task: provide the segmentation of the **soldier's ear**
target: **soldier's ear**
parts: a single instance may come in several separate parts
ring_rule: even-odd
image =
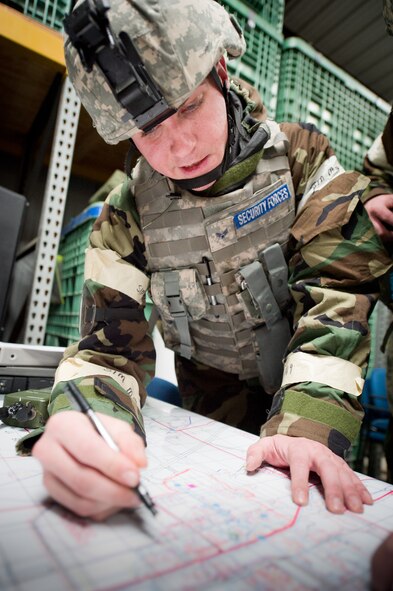
[[[229,78],[227,68],[226,61],[224,56],[222,56],[219,61],[216,65],[216,69],[219,76],[224,86],[229,87]]]

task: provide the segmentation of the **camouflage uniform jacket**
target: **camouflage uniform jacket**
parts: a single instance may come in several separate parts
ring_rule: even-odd
[[[361,390],[361,380],[355,377],[350,387],[345,379],[347,368],[359,367],[365,373],[370,345],[368,317],[379,294],[379,278],[391,267],[391,261],[382,247],[361,202],[368,180],[357,172],[343,172],[326,137],[309,125],[283,123],[279,125],[289,140],[288,157],[298,211],[289,236],[289,284],[295,307],[293,336],[288,347],[288,354],[301,354],[304,367],[300,377],[292,380],[276,394],[268,421],[262,426],[261,437],[279,433],[310,438],[326,445],[342,456],[357,436],[362,417],[362,409],[357,397]],[[112,312],[114,316],[98,323],[93,332],[68,348],[58,370],[49,410],[53,413],[70,408],[63,391],[65,380],[74,379],[96,410],[133,422],[139,431],[143,431],[141,410],[146,394],[145,387],[154,373],[155,352],[143,314],[144,298],[149,282],[146,264],[144,239],[133,197],[134,181],[111,192],[91,234],[91,249],[98,254],[93,261],[86,257],[86,290],[98,308]],[[116,318],[116,308],[130,311],[127,319]],[[293,367],[289,356],[285,362],[285,372],[291,374]],[[320,359],[328,361],[327,365],[319,365]]]

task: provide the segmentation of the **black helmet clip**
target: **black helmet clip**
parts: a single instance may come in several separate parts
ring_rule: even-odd
[[[110,7],[107,0],[84,0],[64,20],[64,28],[69,37],[69,41],[77,50],[84,68],[87,72],[91,72],[94,65],[98,66],[108,83],[116,99],[131,115],[137,127],[144,131],[148,131],[175,113],[176,109],[170,108],[161,92],[147,71],[134,45],[128,34],[122,31],[117,37],[113,34],[106,14]]]

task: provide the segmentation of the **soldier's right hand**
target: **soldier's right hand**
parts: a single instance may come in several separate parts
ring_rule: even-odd
[[[383,242],[389,244],[393,243],[393,194],[380,194],[370,199],[364,204],[376,232]]]
[[[147,465],[144,443],[141,437],[133,432],[132,427],[124,421],[97,413],[119,448],[120,452],[113,451],[95,430],[86,416],[76,411],[64,411],[52,416],[48,421],[44,433],[33,448],[33,456],[39,460],[43,469],[43,480],[49,494],[58,502],[78,515],[100,521],[124,508],[133,508],[140,504],[139,498],[132,489],[138,485],[140,478],[140,469]]]

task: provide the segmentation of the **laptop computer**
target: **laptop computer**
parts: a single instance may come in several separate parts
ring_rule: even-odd
[[[28,389],[39,389],[51,387],[53,385],[55,372],[63,355],[65,347],[41,346],[3,342],[0,341],[0,394],[6,394],[12,392],[22,391]]]

